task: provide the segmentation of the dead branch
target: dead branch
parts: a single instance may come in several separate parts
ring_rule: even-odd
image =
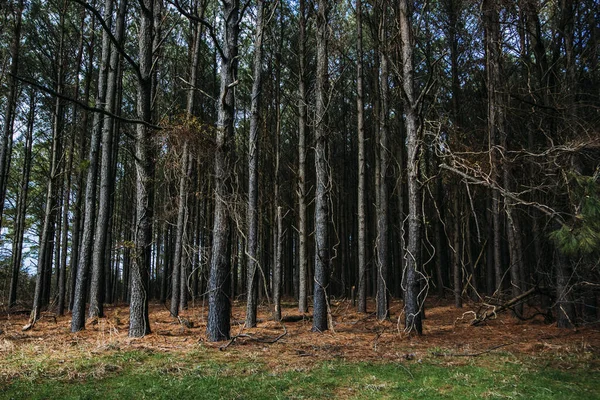
[[[431,354],[438,357],[476,357],[490,352],[494,350],[514,344],[516,342],[508,342],[510,343],[506,343],[491,347],[491,348],[479,352],[473,353],[443,353],[435,352]]]
[[[251,341],[254,341],[260,343],[269,344],[273,344],[277,342],[282,338],[288,334],[287,330],[285,326],[286,325],[282,325],[284,332],[276,337],[274,338],[269,338],[255,337],[251,335],[241,333],[232,337],[227,344],[219,347],[220,352],[226,349],[231,345],[239,338],[247,338]]]
[[[504,311],[511,308],[511,307],[524,300],[539,292],[539,288],[535,285],[534,287],[525,292],[520,295],[513,298],[499,305],[488,305],[488,308],[480,315],[476,316],[470,324],[474,326],[481,324],[486,320],[500,312]]]

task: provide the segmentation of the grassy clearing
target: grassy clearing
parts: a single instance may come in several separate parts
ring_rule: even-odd
[[[363,363],[340,360],[319,362],[285,369],[272,368],[254,358],[222,353],[216,356],[200,349],[185,353],[167,353],[144,350],[125,351],[113,350],[66,360],[16,352],[3,359],[4,371],[13,371],[12,376],[0,376],[0,398],[5,399],[145,399],[306,399],[339,398],[376,399],[522,398],[531,399],[600,399],[600,386],[596,357],[565,359],[537,359],[530,356],[515,356],[509,353],[494,354],[476,358],[428,357],[394,363]]]

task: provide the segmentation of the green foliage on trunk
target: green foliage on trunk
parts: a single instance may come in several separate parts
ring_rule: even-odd
[[[587,255],[600,252],[600,183],[598,173],[593,176],[573,176],[570,189],[570,197],[575,209],[575,213],[571,221],[551,233],[551,238],[565,255]]]

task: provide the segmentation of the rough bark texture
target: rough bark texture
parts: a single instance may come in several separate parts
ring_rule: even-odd
[[[96,226],[92,256],[92,268],[90,290],[90,301],[88,313],[88,318],[103,317],[104,287],[105,274],[110,261],[105,259],[108,233],[112,207],[113,197],[112,189],[114,185],[112,177],[113,155],[113,144],[115,133],[115,125],[112,118],[106,117],[103,124],[101,138],[100,188]],[[119,62],[120,56],[117,50],[113,48],[110,58],[107,80],[107,88],[104,107],[109,113],[115,113],[119,74]],[[116,23],[115,38],[119,43],[123,43],[125,28],[125,21],[127,5],[127,0],[121,0]]]
[[[11,63],[8,77],[7,78],[8,94],[6,104],[6,108],[4,116],[4,124],[0,141],[0,225],[1,227],[7,183],[9,172],[10,159],[15,113],[17,104],[18,90],[18,86],[16,76],[19,69],[19,61],[21,41],[22,17],[24,6],[24,0],[19,0],[16,8],[15,23],[10,51],[11,57]]]
[[[254,45],[253,75],[254,79],[251,96],[251,113],[248,149],[248,169],[249,173],[248,190],[247,221],[248,228],[247,237],[247,292],[246,327],[256,327],[258,284],[258,265],[257,261],[258,251],[258,186],[259,132],[262,67],[263,17],[264,4],[262,0],[258,0],[257,7],[256,29]]]
[[[316,178],[315,201],[315,264],[313,318],[313,331],[324,331],[328,329],[328,290],[330,266],[330,259],[328,237],[330,185],[330,173],[328,159],[328,145],[329,139],[327,129],[326,120],[328,73],[328,54],[327,50],[328,40],[328,2],[324,0],[319,0],[317,12],[317,39],[316,43],[317,51],[316,85],[315,92],[316,98],[315,113],[316,117],[315,126],[315,162]]]
[[[283,223],[282,208],[280,205],[277,209],[277,237],[276,260],[273,272],[273,279],[272,283],[273,287],[273,294],[274,314],[273,318],[277,321],[281,321],[281,288],[283,253],[283,238],[284,234],[283,229]]]
[[[389,119],[389,74],[388,61],[386,53],[387,49],[386,28],[387,11],[385,7],[381,11],[381,16],[379,36],[380,45],[379,46],[380,72],[379,76],[380,100],[379,133],[379,188],[379,202],[377,210],[377,227],[378,231],[377,250],[377,260],[378,270],[377,275],[376,312],[378,320],[383,320],[387,318],[389,313],[388,296],[389,253],[389,186],[386,178],[389,164],[389,145],[388,141]]]
[[[308,285],[308,261],[307,240],[308,236],[307,227],[306,181],[307,177],[306,172],[306,160],[307,152],[306,148],[307,116],[307,105],[305,75],[306,39],[306,9],[305,0],[300,0],[299,5],[300,9],[299,16],[299,91],[298,110],[299,114],[298,141],[298,187],[297,191],[298,201],[298,250],[299,254],[298,259],[298,292],[299,312],[304,313],[308,311],[307,291]]]
[[[85,308],[87,297],[88,276],[91,263],[96,205],[96,186],[102,126],[104,118],[97,112],[94,117],[88,158],[89,162],[86,183],[83,223],[83,229],[80,249],[72,311],[71,332],[77,332],[85,327]],[[107,32],[103,32],[102,39],[102,49],[100,69],[98,80],[98,92],[95,104],[101,105],[105,104],[110,50],[110,40]],[[106,0],[104,6],[104,18],[108,25],[112,19],[113,0]]]
[[[150,333],[150,328],[148,311],[149,285],[149,274],[151,262],[153,208],[154,191],[153,184],[154,177],[155,151],[150,128],[146,125],[138,124],[136,128],[135,160],[136,174],[136,220],[134,230],[135,252],[130,269],[130,314],[129,337],[141,337]],[[140,0],[139,54],[139,65],[137,107],[138,119],[147,122],[152,122],[152,73],[153,51],[153,29],[155,5],[154,0]]]
[[[358,304],[357,306],[358,312],[365,313],[367,312],[366,302],[367,298],[366,273],[366,223],[365,219],[366,209],[366,181],[365,138],[364,97],[363,70],[363,45],[362,22],[362,0],[356,0],[357,38],[357,121],[358,147]]]
[[[462,290],[463,274],[462,261],[463,247],[460,233],[461,231],[461,218],[460,189],[458,185],[456,185],[453,204],[454,222],[454,238],[453,271],[453,282],[454,302],[456,308],[462,308]]]
[[[52,268],[52,256],[55,242],[56,222],[56,216],[58,212],[58,178],[61,172],[62,148],[62,140],[64,120],[64,101],[58,96],[54,102],[54,114],[52,120],[52,144],[50,168],[48,180],[43,224],[40,239],[40,249],[38,259],[38,273],[36,279],[36,286],[30,324],[34,323],[40,316],[41,306],[49,304],[50,299]],[[64,16],[61,15],[59,24],[60,30],[57,58],[56,92],[60,95],[64,89],[64,53],[65,23]]]
[[[11,278],[8,304],[10,308],[16,304],[17,296],[18,280],[22,263],[23,240],[24,236],[30,173],[32,161],[32,148],[35,110],[35,93],[33,90],[30,96],[28,123],[25,140],[25,149],[23,170],[20,182],[16,213],[12,251],[11,267]]]
[[[405,100],[405,118],[407,154],[408,198],[409,213],[408,218],[408,239],[405,286],[405,332],[422,335],[422,300],[420,296],[421,281],[424,277],[421,271],[421,220],[422,216],[421,203],[421,191],[419,179],[419,156],[420,140],[418,136],[417,106],[414,93],[413,56],[413,47],[409,14],[408,0],[401,0],[399,21],[400,25],[400,33],[402,44],[402,84]]]
[[[235,99],[234,94],[234,85],[237,69],[238,38],[239,30],[239,0],[223,0],[222,5],[222,14],[225,24],[224,42],[221,64],[221,80],[220,93],[217,106],[218,110],[217,135],[214,166],[215,170],[213,238],[212,243],[210,273],[208,285],[209,297],[209,308],[207,326],[207,337],[209,341],[218,341],[230,339],[230,317],[231,303],[229,298],[231,279],[230,257],[231,231],[231,222],[228,213],[228,204],[231,194],[230,182],[232,173],[231,157],[233,152]]]
[[[179,184],[179,199],[175,237],[175,244],[171,285],[171,297],[170,312],[173,317],[178,317],[180,306],[182,271],[183,273],[182,262],[182,256],[184,237],[187,193],[187,175],[189,158],[187,141],[183,146],[183,150],[181,160]]]
[[[491,176],[500,184],[500,162],[498,156],[498,139],[501,133],[503,123],[499,100],[500,70],[500,61],[501,41],[499,13],[495,0],[485,0],[482,7],[484,20],[485,32],[486,62],[486,78],[488,97],[488,118],[487,125],[490,156]],[[501,228],[502,222],[500,207],[500,195],[497,190],[492,190],[493,243],[494,259],[495,283],[497,292],[502,290],[503,271],[501,258],[502,250],[502,232]]]

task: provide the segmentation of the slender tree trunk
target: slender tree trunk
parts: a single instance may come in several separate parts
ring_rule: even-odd
[[[299,0],[299,52],[298,56],[299,60],[299,94],[298,105],[299,117],[298,138],[299,142],[298,149],[298,187],[297,191],[298,201],[298,252],[299,256],[298,267],[298,294],[299,312],[304,313],[308,312],[308,303],[307,299],[308,285],[308,258],[307,243],[308,237],[306,192],[307,184],[306,163],[307,151],[306,146],[307,124],[307,115],[306,74],[305,60],[306,56],[306,7],[305,0]]]
[[[90,301],[88,313],[89,318],[104,316],[103,305],[104,282],[108,264],[105,259],[106,253],[107,239],[113,199],[112,171],[114,152],[113,144],[115,133],[115,124],[112,118],[106,116],[102,127],[101,144],[100,189],[98,205],[98,211],[92,257],[92,268],[90,290]],[[119,74],[119,63],[120,55],[117,50],[113,49],[110,58],[104,109],[112,114],[116,113],[117,93]],[[127,7],[127,0],[121,0],[116,21],[115,38],[120,43],[124,43],[125,22]]]
[[[76,184],[77,191],[74,206],[74,215],[72,227],[72,244],[70,262],[70,292],[69,309],[73,310],[75,296],[78,266],[80,251],[83,212],[82,207],[85,192],[84,187],[84,173],[83,169],[79,168],[77,173]],[[79,138],[77,152],[77,165],[82,165],[85,158],[84,154],[86,150],[86,136],[88,128],[89,112],[84,109],[82,117],[81,125],[78,130]],[[86,74],[84,80],[84,86],[83,101],[88,102],[90,95],[94,57],[93,51],[90,50]],[[86,12],[82,9],[80,27],[82,34],[80,38],[79,47],[78,65],[81,64],[83,53],[84,41],[83,28],[85,25]],[[90,49],[94,49],[95,37],[92,33]],[[94,32],[94,23],[91,28]],[[78,90],[75,91],[77,96]],[[77,90],[79,85],[76,85]]]
[[[215,196],[213,230],[209,284],[209,309],[207,325],[207,336],[209,341],[227,340],[230,336],[230,315],[231,305],[229,297],[231,279],[230,272],[230,265],[231,223],[227,208],[229,199],[231,195],[230,182],[232,175],[231,159],[233,151],[235,100],[233,88],[237,71],[238,40],[239,28],[239,0],[223,0],[222,5],[222,15],[225,25],[224,42],[221,64],[221,87],[217,105],[218,111],[217,134],[214,166],[215,170]]]
[[[66,294],[67,253],[69,234],[69,225],[70,202],[72,170],[73,164],[75,145],[75,136],[73,131],[73,135],[70,141],[65,172],[65,190],[63,198],[62,217],[62,236],[60,242],[60,246],[62,250],[59,267],[57,266],[59,272],[58,281],[58,315],[64,315]]]
[[[377,213],[378,238],[377,243],[377,290],[376,294],[377,308],[377,320],[383,320],[389,317],[388,295],[389,255],[389,189],[386,177],[389,163],[389,145],[388,140],[389,118],[389,77],[388,60],[386,55],[387,49],[387,26],[386,22],[387,16],[387,7],[384,4],[380,14],[379,45],[380,74],[379,76],[380,100],[379,135],[379,188],[379,199]]]
[[[73,305],[72,309],[71,332],[76,332],[85,328],[85,308],[87,296],[88,276],[92,255],[93,238],[96,209],[96,186],[101,136],[104,119],[99,113],[95,113],[88,158],[89,162],[87,174],[85,196],[85,207],[81,247],[79,257]],[[102,49],[100,69],[98,80],[98,90],[96,104],[101,106],[105,104],[109,63],[110,47],[110,40],[108,32],[103,32],[102,39]],[[112,19],[113,0],[106,0],[104,6],[104,19],[110,27]]]
[[[281,291],[282,287],[281,283],[283,258],[283,235],[284,237],[283,227],[282,206],[277,207],[277,238],[276,261],[274,266],[273,279],[273,294],[274,314],[274,318],[277,322],[281,320]]]
[[[256,31],[254,45],[253,75],[254,79],[251,96],[251,113],[248,152],[248,169],[249,173],[248,190],[247,221],[248,228],[247,237],[247,294],[246,327],[256,327],[257,302],[259,274],[257,273],[258,239],[258,171],[259,149],[260,104],[262,85],[262,66],[263,58],[262,54],[263,30],[263,14],[264,4],[263,0],[258,0],[257,5]]]
[[[48,268],[51,268],[52,261],[53,239],[53,224],[55,219],[56,207],[56,193],[55,186],[60,165],[59,158],[59,137],[58,122],[55,117],[53,133],[50,170],[50,174],[48,180],[44,213],[44,218],[40,238],[37,274],[33,305],[29,323],[33,324],[40,318],[41,306],[48,303],[44,301],[44,297],[49,296],[49,283],[47,279]]]
[[[62,140],[64,120],[64,101],[58,96],[55,101],[52,125],[52,145],[50,171],[46,195],[45,214],[40,237],[38,264],[38,271],[30,324],[34,324],[40,316],[41,306],[49,304],[50,299],[52,264],[52,254],[54,249],[56,216],[58,211],[58,198],[57,179],[61,171],[61,164]],[[65,22],[64,18],[65,8],[60,18],[60,32],[57,61],[58,65],[56,81],[56,92],[62,95],[64,88],[64,52]]]
[[[330,259],[328,238],[329,234],[329,220],[330,214],[329,210],[331,183],[328,156],[328,148],[329,138],[326,118],[327,110],[328,76],[328,38],[329,34],[328,19],[328,0],[319,0],[317,11],[317,38],[316,43],[317,59],[315,95],[316,99],[315,112],[315,162],[316,178],[315,201],[315,264],[313,318],[313,331],[324,331],[328,329],[328,296],[330,265]]]
[[[170,312],[173,317],[177,317],[180,309],[181,291],[184,286],[181,282],[185,279],[182,261],[182,255],[184,243],[185,227],[186,220],[188,165],[190,164],[189,157],[188,144],[185,140],[183,147],[180,170],[179,187],[177,222],[175,236],[175,243],[172,278],[171,285],[172,289],[171,294],[171,299]]]
[[[363,72],[363,45],[362,22],[362,0],[356,0],[357,36],[357,109],[358,153],[358,312],[367,313],[366,300],[367,300],[366,291],[366,224],[365,218],[366,210],[366,181],[365,138],[364,95]]]
[[[424,277],[421,271],[421,220],[422,216],[421,203],[421,189],[419,179],[419,157],[420,139],[418,133],[417,106],[414,91],[413,45],[409,14],[408,0],[400,0],[400,35],[402,43],[402,86],[406,103],[405,108],[405,118],[407,151],[408,203],[409,208],[408,223],[408,239],[406,272],[405,311],[405,331],[411,333],[422,334],[422,298],[420,298],[421,281]]]
[[[486,61],[486,76],[488,100],[488,119],[487,124],[491,171],[491,175],[499,184],[500,172],[500,162],[498,158],[498,142],[499,132],[503,123],[499,100],[500,80],[500,63],[501,39],[499,13],[495,0],[483,0],[483,13],[485,29]],[[494,266],[496,285],[496,290],[500,293],[502,289],[503,272],[502,263],[502,239],[500,203],[500,195],[497,190],[492,190],[492,199],[493,239]]]
[[[454,302],[456,308],[462,308],[463,304],[462,297],[463,285],[463,267],[462,269],[463,261],[463,249],[461,237],[461,207],[460,203],[461,199],[459,186],[457,185],[455,188],[453,207],[454,221],[454,243],[453,272],[453,282]]]
[[[17,296],[18,280],[22,264],[23,241],[25,228],[29,182],[32,160],[32,148],[36,99],[36,93],[32,90],[30,96],[29,111],[25,141],[25,151],[23,160],[23,170],[20,183],[16,209],[16,217],[12,250],[12,259],[11,261],[12,269],[8,304],[10,308],[16,304]]]
[[[15,112],[17,107],[18,85],[16,77],[19,69],[19,61],[21,41],[22,17],[24,6],[24,0],[18,0],[16,7],[15,23],[10,51],[11,57],[11,62],[9,75],[7,79],[8,93],[4,118],[4,124],[2,134],[0,138],[0,225],[1,227],[8,177],[9,173]]]

